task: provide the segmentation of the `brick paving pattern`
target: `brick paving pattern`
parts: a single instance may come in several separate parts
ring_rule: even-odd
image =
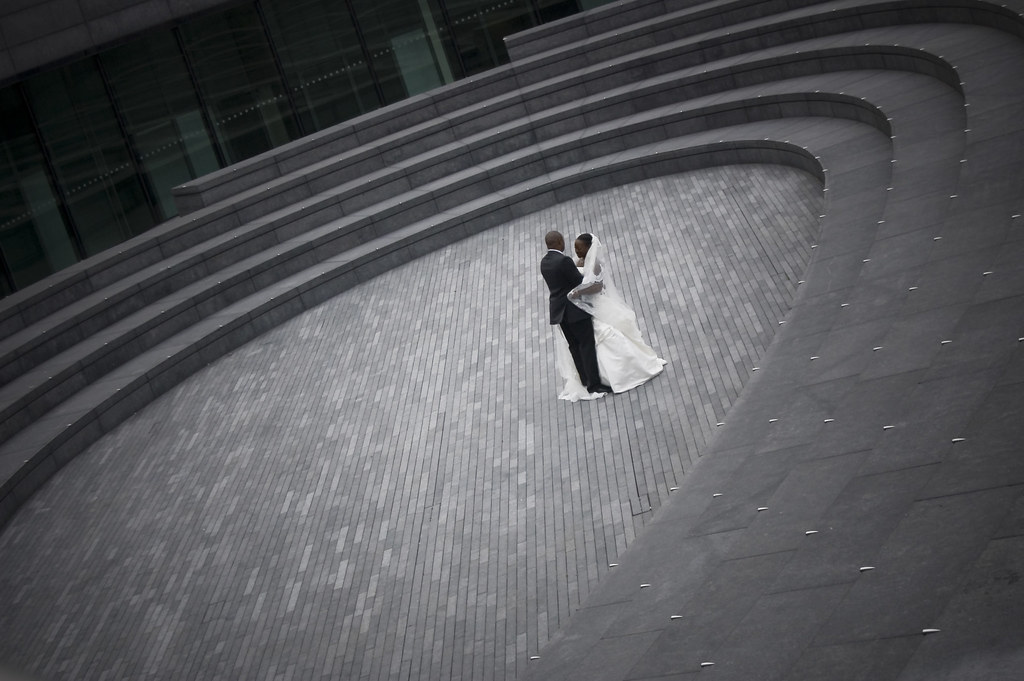
[[[773,166],[733,166],[635,184],[559,205],[473,237],[378,277],[275,329],[205,369],[147,407],[69,464],[27,503],[1,533],[0,658],[42,679],[514,679],[626,548],[690,467],[736,397],[787,309],[815,241],[822,198],[817,182],[798,172]],[[648,341],[669,363],[665,374],[633,392],[588,404],[559,403],[543,284],[537,269],[545,230],[597,232],[612,248],[617,283],[634,306]]]

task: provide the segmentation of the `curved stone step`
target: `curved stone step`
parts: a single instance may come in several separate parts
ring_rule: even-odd
[[[633,145],[654,142],[665,137],[665,129],[674,125],[677,135],[727,126],[731,123],[813,115],[817,111],[826,111],[831,117],[865,121],[888,134],[889,128],[884,115],[851,96],[798,91],[707,106],[664,107],[631,117],[629,122],[616,123],[539,143],[534,148],[475,165],[468,161],[464,171],[452,173],[383,202],[341,211],[346,216],[288,239],[261,237],[265,243],[249,257],[229,264],[116,322],[0,388],[0,442],[7,439],[80,389],[124,362],[236,300],[326,258],[345,252],[366,240],[365,231],[379,237],[420,218],[457,209],[465,203],[563,169],[567,163],[593,162],[609,149],[616,151],[624,147],[619,138],[628,138]],[[739,113],[721,118],[720,112]]]
[[[565,166],[563,161],[555,171],[544,168],[544,182],[530,181],[514,186],[511,190],[481,194],[481,198],[434,218],[412,223],[416,230],[415,234],[407,232],[408,226],[390,233],[390,238],[404,239],[400,250],[388,249],[381,253],[378,247],[354,269],[343,270],[353,262],[348,259],[360,253],[359,248],[333,256],[328,248],[318,253],[304,246],[289,253],[281,252],[270,254],[269,259],[259,255],[254,257],[270,265],[267,271],[275,273],[260,285],[266,287],[194,325],[192,329],[201,329],[212,323],[228,320],[243,335],[230,337],[236,342],[246,334],[260,329],[259,324],[248,322],[254,318],[265,324],[274,318],[262,312],[253,318],[254,310],[274,310],[273,315],[290,314],[288,310],[301,306],[304,293],[310,298],[329,289],[319,284],[303,290],[304,283],[295,277],[314,268],[309,268],[289,277],[287,269],[282,267],[284,262],[303,267],[327,256],[333,283],[344,282],[346,286],[374,273],[374,267],[389,266],[458,237],[461,231],[481,228],[504,216],[514,203],[517,210],[526,210],[556,200],[560,192],[564,195],[596,188],[613,178],[618,182],[637,176],[638,168],[645,167],[640,173],[658,174],[676,171],[684,160],[699,157],[704,162],[736,162],[738,157],[742,160],[772,161],[779,153],[779,148],[768,142],[756,143],[747,140],[737,147],[720,146],[714,150],[704,147],[709,141],[698,134],[689,136],[690,142],[701,147],[698,153],[680,149],[656,158],[647,158],[644,154],[653,152],[650,146],[640,148],[628,148],[616,156],[603,156],[600,163],[590,162]],[[26,442],[42,442],[44,450],[56,442],[66,442],[79,433],[89,433],[96,423],[83,416],[90,413],[82,402],[91,400],[81,395],[93,395],[91,387],[84,392],[80,391],[38,420],[36,425],[21,433],[5,446],[3,460],[13,464],[19,455],[27,452]],[[154,351],[161,352],[168,347],[190,348],[168,356],[179,360],[179,370],[186,370],[191,366],[185,359],[196,354],[194,344],[182,343],[188,336],[187,330],[155,346]],[[759,125],[762,130],[768,127],[778,136],[799,137],[809,135],[812,129],[822,127],[803,124],[793,128],[781,122],[774,126],[764,123]],[[73,427],[65,425],[57,436],[40,438],[40,428],[63,421],[68,413],[81,415],[86,421],[72,419]],[[32,455],[21,479],[37,479],[46,469],[46,465],[37,465],[39,455]],[[587,86],[599,92],[617,75],[606,76],[591,71],[594,76]],[[722,62],[735,71],[732,75],[748,73],[742,59],[731,59]],[[219,336],[205,345],[205,352],[230,342]],[[948,74],[941,71],[942,60],[932,56],[922,61],[931,64],[948,79]],[[237,307],[244,301],[262,301],[265,305],[245,309]],[[398,213],[410,211],[410,206],[401,201],[391,207]],[[462,182],[466,177],[453,177],[440,181],[442,185]],[[158,236],[172,240],[176,236],[168,230]],[[109,375],[93,385],[111,385]],[[134,359],[125,363],[126,370],[139,366]],[[231,310],[243,309],[245,315],[232,317]],[[788,62],[807,62],[806,57],[793,57]],[[434,198],[425,199],[422,191],[416,199],[421,204]],[[305,262],[300,258],[309,252],[316,256]],[[496,196],[502,201],[515,201],[504,205],[493,203]],[[536,90],[545,91],[554,85],[545,83]],[[115,411],[108,409],[106,419],[110,422]],[[375,211],[369,211],[359,218],[369,218]],[[426,190],[432,192],[440,188],[427,185]],[[786,56],[780,56],[779,65],[787,62]],[[156,356],[152,351],[141,356],[152,358]],[[363,236],[382,238],[371,232]],[[801,156],[802,163],[809,163],[807,156]],[[896,33],[890,33],[889,40],[895,40]],[[412,220],[422,216],[407,215]],[[327,275],[326,269],[317,276]],[[537,161],[534,157],[523,162]],[[280,281],[282,274],[289,278]],[[218,324],[217,333],[224,327]],[[574,174],[566,175],[566,168]],[[620,69],[617,74],[628,74]]]
[[[303,162],[311,163],[339,143],[347,148],[377,136],[408,130],[423,132],[417,126],[430,127],[430,118],[445,117],[455,110],[472,122],[480,110],[486,112],[489,99],[507,97],[512,82],[528,85],[544,78],[547,83],[531,90],[534,103],[526,106],[531,114],[572,97],[602,92],[618,84],[608,78],[635,79],[635,74],[623,71],[639,68],[663,72],[685,66],[698,67],[707,59],[700,44],[687,39],[651,50],[640,50],[629,59],[617,59],[615,64],[599,64],[574,82],[556,79],[521,65],[500,68],[483,76],[465,80],[361,118],[210,175],[215,178],[233,177],[231,189],[240,190],[238,178],[249,177],[246,188],[275,177]],[[0,307],[0,328],[9,334],[51,313],[65,303],[73,301],[136,269],[156,262],[161,258],[239,224],[227,206],[221,205],[161,225],[111,251],[73,266],[42,283],[9,296]],[[774,24],[766,21],[759,31],[772,39],[754,44],[730,45],[714,57],[742,54],[745,50],[769,43],[783,47],[793,26],[785,23]],[[826,32],[842,30],[847,24],[835,23],[836,12],[828,12],[831,4],[806,8],[815,26],[826,26]],[[465,112],[465,92],[484,93],[473,100],[470,113]],[[1020,28],[980,11],[981,20],[999,22],[1016,31]],[[565,64],[558,64],[555,73],[565,78]],[[909,12],[905,20],[912,21],[918,15]],[[309,149],[317,149],[315,156],[308,156]],[[815,18],[815,12],[829,15]],[[714,41],[720,39],[713,36],[704,39]],[[659,63],[654,69],[652,59]]]
[[[650,42],[658,42],[690,36],[737,23],[775,15],[809,6],[826,4],[816,0],[771,0],[767,2],[752,0],[714,0],[710,2],[687,2],[659,0],[641,2],[611,3],[587,12],[560,19],[505,38],[506,47],[513,62],[519,62],[540,56],[565,52],[567,45],[584,45],[589,48],[616,43],[615,37],[631,42],[640,39]]]
[[[246,190],[268,183],[293,171],[309,167],[362,143],[414,133],[440,119],[463,118],[472,124],[477,111],[481,112],[477,125],[486,121],[486,115],[504,96],[525,90],[550,76],[531,68],[524,70],[512,64],[479,74],[391,106],[384,110],[363,115],[343,124],[276,148],[260,155],[186,183],[175,189],[175,195],[197,206],[208,206]],[[775,3],[769,8],[762,2],[762,14],[770,14],[772,8],[824,3],[809,0],[790,0]],[[590,65],[584,61],[571,65],[556,59],[553,72],[559,75]],[[561,53],[578,55],[583,54],[573,39],[563,36],[559,45]],[[751,0],[717,1],[709,5],[726,7],[751,5]],[[620,17],[614,28],[619,32],[634,17]],[[657,21],[671,21],[674,17],[660,10]],[[577,15],[561,21],[569,21],[585,15]]]
[[[810,154],[792,145],[764,142],[739,142],[733,145],[709,142],[715,138],[751,129],[777,137],[806,137],[808,143],[827,139],[834,149],[863,148],[868,140],[836,130],[839,121],[818,120],[812,125],[807,119],[740,126],[692,135],[686,140],[669,140],[601,159],[605,164],[591,162],[550,174],[545,185],[527,181],[502,194],[483,198],[458,213],[415,224],[306,270],[223,311],[118,370],[95,386],[105,386],[107,391],[99,411],[88,408],[98,398],[100,387],[88,388],[3,448],[3,459],[13,463],[39,448],[12,478],[10,490],[32,488],[61,462],[62,450],[81,446],[86,439],[96,436],[146,400],[215,357],[295,313],[317,303],[366,278],[466,234],[509,219],[515,212],[532,210],[565,197],[641,177],[673,172],[704,164],[746,161],[779,162],[781,152],[789,153],[791,164],[814,167]],[[864,164],[853,156],[837,159],[836,169],[847,163],[846,175],[859,175]],[[859,123],[849,123],[853,130],[874,129]],[[161,362],[156,366],[144,366],[147,360]],[[945,153],[953,159],[959,151],[955,149]],[[956,94],[946,89],[947,98],[957,99]],[[890,166],[886,162],[880,171],[890,173]],[[835,173],[841,187],[844,174]],[[71,425],[62,423],[75,415]]]
[[[714,658],[702,657],[699,640],[689,656],[674,655],[687,635],[671,636],[664,609],[666,636],[651,653],[616,648],[614,670],[581,672],[580,660],[606,660],[609,625],[647,631],[650,602],[634,596],[640,575],[646,580],[653,565],[701,564],[696,573],[667,589],[673,612],[696,612],[709,601],[691,598],[711,578],[751,600],[848,580],[842,597],[822,608],[804,602],[793,611],[822,619],[795,645],[788,630],[784,644],[793,654],[772,670],[778,678],[817,678],[850,668],[846,662],[820,664],[822,646],[842,645],[858,627],[860,642],[900,635],[915,619],[943,618],[945,632],[960,628],[961,634],[940,643],[955,653],[938,660],[926,644],[911,646],[885,666],[895,675],[925,679],[929,670],[963,668],[980,658],[998,659],[998,645],[980,646],[970,630],[979,618],[964,615],[963,604],[977,599],[975,593],[950,598],[983,549],[972,546],[958,565],[931,556],[955,534],[947,526],[978,501],[979,490],[1011,491],[994,507],[993,521],[959,525],[960,538],[981,547],[1004,536],[999,519],[1010,516],[1022,471],[1008,424],[1021,400],[1003,401],[993,418],[990,394],[1019,389],[1021,352],[1011,315],[1021,300],[1019,220],[1024,153],[1019,77],[1024,50],[1018,40],[968,30],[928,47],[959,67],[967,97],[964,110],[927,109],[907,121],[895,116],[894,173],[890,184],[865,185],[844,195],[840,188],[857,180],[852,176],[830,186],[830,208],[822,223],[821,240],[794,306],[694,474],[689,475],[661,518],[581,607],[598,606],[601,622],[575,618],[537,653],[525,678],[606,679],[659,676],[699,668],[701,659],[728,659],[731,671],[761,669],[765,651],[782,640],[766,634],[752,656],[749,636],[732,636],[743,615],[718,619],[713,607],[704,611],[716,632],[709,639],[699,619],[687,618],[708,640],[721,641]],[[855,495],[832,495],[834,506],[805,504],[799,484],[767,494],[750,464],[765,453],[806,452],[798,461],[852,452],[868,454],[857,470]],[[736,559],[792,549],[806,526],[837,529],[829,547],[799,547],[786,567],[747,591],[736,574],[717,580]],[[921,472],[921,486],[892,509],[890,521],[865,544],[858,533],[876,516],[876,500],[891,498],[891,477],[899,472]],[[864,551],[892,567],[886,584],[855,582]],[[690,541],[705,537],[714,521],[728,521],[733,543],[720,553]],[[884,222],[873,227],[858,201],[885,200]],[[950,449],[950,436],[963,436],[987,443],[966,455]],[[741,516],[760,504],[783,511],[777,523]],[[819,393],[818,406],[810,395],[836,377],[857,389]],[[922,526],[920,510],[934,504],[944,509]],[[982,272],[1001,267],[1008,278],[998,285]],[[843,253],[822,259],[824,244],[843,245]],[[801,470],[785,464],[773,470],[781,476]],[[944,157],[935,161],[926,149],[941,146]],[[961,508],[946,505],[950,498],[965,501]],[[898,379],[912,389],[893,390]]]
[[[746,139],[725,143],[710,140],[723,134],[720,130],[694,137],[672,148],[671,140],[632,150],[551,174],[544,184],[528,181],[421,222],[412,224],[342,253],[253,294],[192,325],[174,337],[124,363],[103,378],[88,385],[0,446],[0,518],[6,519],[44,481],[83,448],[145,404],[204,365],[281,322],[358,283],[462,237],[508,220],[511,216],[556,203],[560,195],[579,194],[648,176],[652,177],[725,163],[763,162],[784,163],[809,170],[816,165],[812,157],[798,146]],[[858,123],[844,124],[871,129]]]
[[[956,78],[954,72],[912,50],[901,48],[831,48],[806,52],[799,58],[754,60],[743,65],[741,73],[735,73],[739,66],[699,73],[666,74],[648,83],[624,85],[600,97],[592,96],[570,106],[564,106],[438,147],[355,179],[343,176],[335,179],[344,183],[324,190],[317,182],[309,185],[302,202],[267,213],[271,207],[255,201],[224,226],[233,228],[165,259],[133,276],[82,298],[73,309],[65,308],[8,338],[0,340],[0,382],[9,382],[101,327],[158,300],[159,296],[267,247],[275,246],[285,234],[305,230],[370,204],[375,194],[383,196],[393,193],[392,185],[418,187],[424,180],[490,160],[495,149],[521,150],[564,130],[578,130],[587,125],[604,123],[624,109],[641,111],[666,102],[691,100],[698,92],[718,92],[787,75],[791,79],[803,73],[826,73],[844,69],[881,67],[942,74],[945,80]],[[720,104],[696,115],[709,117],[705,124],[718,125],[748,120],[741,106]],[[682,110],[674,124],[681,131],[687,121],[700,121]],[[829,102],[819,101],[820,113],[828,113]],[[808,106],[814,106],[814,94],[805,97]],[[865,116],[878,115],[865,108]]]

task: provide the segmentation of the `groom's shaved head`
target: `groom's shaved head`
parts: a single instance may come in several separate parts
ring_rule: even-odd
[[[549,231],[545,237],[545,244],[549,249],[564,250],[564,240],[562,234],[557,231]]]

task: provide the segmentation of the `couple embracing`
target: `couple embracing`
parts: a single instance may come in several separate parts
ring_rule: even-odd
[[[591,234],[581,234],[574,243],[577,261],[565,255],[565,241],[559,232],[553,231],[544,236],[548,251],[541,262],[541,273],[550,290],[550,323],[557,327],[556,362],[564,384],[558,398],[571,401],[597,399],[611,392],[620,393],[638,386],[660,373],[666,362],[644,343],[633,312],[625,303],[611,284],[606,252],[602,243]]]

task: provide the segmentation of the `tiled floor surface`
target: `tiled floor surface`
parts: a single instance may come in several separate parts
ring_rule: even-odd
[[[451,246],[350,291],[239,349],[149,405],[58,473],[0,533],[0,659],[43,679],[512,679],[567,618],[686,473],[739,391],[788,306],[815,239],[822,195],[815,181],[799,172],[772,166],[736,166],[650,181],[559,205]],[[587,404],[559,403],[543,284],[538,271],[545,231],[596,231],[611,247],[617,284],[635,308],[648,341],[669,363],[664,375],[630,393]]]

